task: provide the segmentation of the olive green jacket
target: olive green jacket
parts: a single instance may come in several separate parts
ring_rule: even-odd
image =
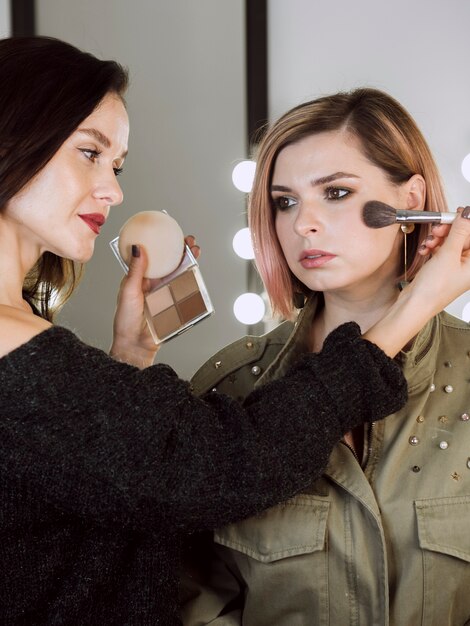
[[[199,570],[187,570],[184,583],[187,602],[183,608],[184,626],[210,624],[216,626],[462,626],[470,623],[470,398],[470,326],[443,312],[429,323],[417,337],[410,351],[399,355],[409,384],[409,401],[401,411],[373,424],[364,434],[364,455],[360,460],[343,441],[333,449],[325,475],[302,494],[257,516],[214,532],[214,544],[200,556]],[[199,370],[192,383],[198,394],[213,388],[236,397],[244,397],[254,386],[282,374],[289,362],[305,349],[305,338],[314,315],[315,302],[307,304],[295,328],[286,322],[265,337],[247,337],[225,348]]]

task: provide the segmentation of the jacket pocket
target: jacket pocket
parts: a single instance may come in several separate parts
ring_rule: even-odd
[[[457,497],[440,498],[425,500],[416,500],[415,505],[417,514],[420,548],[452,556],[470,563],[470,535],[469,530],[470,508],[470,496],[461,496]]]
[[[312,626],[324,626],[329,624],[327,525],[330,502],[312,495],[301,494],[288,501],[266,511],[260,515],[227,527],[215,533],[218,554],[226,561],[230,570],[236,572],[243,594],[242,622],[251,626]]]
[[[329,503],[306,495],[299,495],[256,516],[235,524],[230,525],[214,533],[214,540],[219,544],[238,551],[263,563],[269,563],[289,557],[323,550],[325,546]]]
[[[470,617],[470,536],[469,528],[470,509],[470,495],[459,496],[415,501],[415,505],[419,542],[423,555],[424,605],[424,624],[431,626],[457,625],[467,623]]]

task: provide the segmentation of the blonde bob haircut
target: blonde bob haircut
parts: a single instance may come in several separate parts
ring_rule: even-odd
[[[282,149],[311,135],[336,130],[346,131],[360,141],[365,156],[384,171],[392,183],[402,184],[415,174],[420,174],[426,182],[426,195],[424,211],[447,211],[443,187],[438,170],[430,150],[422,134],[411,116],[394,98],[379,90],[370,88],[359,88],[349,92],[341,92],[304,103],[290,110],[272,124],[259,144],[256,157],[256,173],[249,201],[248,216],[255,254],[256,264],[269,296],[274,313],[286,318],[292,318],[295,313],[295,297],[297,293],[310,294],[309,290],[292,274],[283,255],[275,230],[275,219],[276,215],[271,196],[272,177],[277,157]],[[420,225],[408,239],[408,256],[411,261],[407,274],[409,281],[413,278],[424,262],[423,257],[417,254],[418,245],[430,230],[429,225]]]

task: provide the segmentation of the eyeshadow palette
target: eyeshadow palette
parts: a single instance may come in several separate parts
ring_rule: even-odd
[[[145,298],[145,314],[153,338],[156,343],[162,343],[181,333],[212,314],[214,309],[202,277],[198,264],[189,247],[185,245],[183,259],[176,270],[164,278],[149,279],[150,289]],[[109,243],[124,270],[128,272],[128,267],[119,253],[118,243],[119,236]]]

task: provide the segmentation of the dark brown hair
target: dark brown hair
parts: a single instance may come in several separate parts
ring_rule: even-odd
[[[19,37],[0,40],[0,211],[51,159],[63,143],[92,112],[107,94],[114,93],[122,98],[128,83],[128,72],[113,60],[101,60],[62,41],[48,37]],[[76,286],[83,266],[46,251],[26,277],[23,287],[23,296],[44,318],[51,320],[56,309],[68,299]],[[56,304],[51,304],[51,294],[55,295]]]

